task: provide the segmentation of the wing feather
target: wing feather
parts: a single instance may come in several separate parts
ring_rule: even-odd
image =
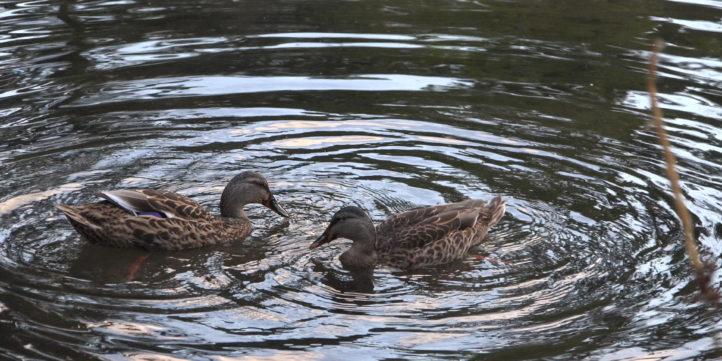
[[[156,212],[164,214],[168,218],[183,218],[187,219],[196,218],[204,218],[209,216],[203,207],[195,201],[189,198],[173,192],[167,191],[148,189],[138,189],[134,190],[122,190],[106,191],[99,193],[102,197],[135,215],[137,215],[142,212]]]
[[[100,196],[135,215],[142,212],[150,212],[155,211],[150,204],[146,195],[136,190],[115,190],[113,191],[103,191],[99,193]]]
[[[389,224],[385,222],[377,227],[377,249],[383,252],[394,248],[403,249],[409,249],[418,248],[446,238],[451,234],[474,226],[478,218],[479,208],[447,207],[430,207],[426,209],[415,210],[411,215],[416,218],[412,220],[408,219],[402,221],[397,216],[394,224]]]

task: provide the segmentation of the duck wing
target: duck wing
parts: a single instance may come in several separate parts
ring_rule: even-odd
[[[251,231],[250,222],[242,222],[230,225],[210,218],[202,218],[186,219],[178,217],[170,218],[164,218],[145,216],[134,216],[124,209],[109,201],[103,201],[78,206],[56,205],[68,218],[75,229],[88,241],[106,246],[121,247],[141,247],[146,249],[173,250],[180,250],[212,245],[221,245],[245,238]]]
[[[479,217],[480,208],[469,208],[467,204],[462,205],[458,203],[417,209],[402,213],[393,217],[377,226],[377,236],[376,247],[379,252],[388,252],[392,249],[410,249],[422,247],[445,238],[455,232],[474,227]]]
[[[487,203],[481,200],[472,200],[432,207],[423,208],[402,213],[377,226],[376,247],[380,263],[403,269],[414,269],[427,266],[446,263],[463,257],[470,247],[481,242],[490,228],[500,220],[505,210],[505,203],[499,195]]]
[[[377,227],[377,232],[385,232],[389,230],[401,229],[423,223],[427,220],[442,213],[453,211],[460,211],[466,209],[478,208],[485,205],[485,201],[476,199],[470,199],[464,201],[427,207],[423,207],[410,210],[391,216]]]
[[[207,217],[208,215],[204,208],[194,200],[174,192],[150,189],[136,189],[134,190],[117,190],[100,192],[99,195],[109,201],[135,215],[151,214],[153,215],[157,214],[164,218],[182,218],[186,219],[201,218]]]

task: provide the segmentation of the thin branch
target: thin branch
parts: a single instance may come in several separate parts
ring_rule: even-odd
[[[649,65],[649,71],[647,79],[647,85],[650,98],[654,125],[658,135],[659,141],[662,146],[665,160],[667,165],[666,170],[667,176],[670,181],[674,197],[676,212],[681,220],[685,237],[685,247],[695,271],[702,296],[709,301],[717,301],[720,297],[719,293],[710,286],[712,273],[714,272],[714,267],[706,266],[700,261],[698,247],[694,237],[693,224],[691,217],[688,210],[685,205],[679,181],[679,177],[676,168],[676,157],[672,151],[665,127],[663,122],[661,109],[658,107],[657,100],[656,78],[657,64],[660,49],[663,45],[662,41],[658,39],[653,45],[653,50]]]

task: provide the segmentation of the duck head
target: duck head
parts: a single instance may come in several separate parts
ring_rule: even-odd
[[[278,214],[284,217],[289,217],[289,214],[278,204],[269,188],[268,183],[264,177],[257,173],[252,171],[245,171],[235,176],[228,184],[225,188],[222,194],[220,203],[221,215],[225,217],[242,218],[246,218],[243,208],[246,204],[255,203],[261,204]]]
[[[335,213],[325,231],[310,245],[310,250],[330,242],[337,238],[346,238],[353,241],[351,248],[346,251],[340,256],[340,260],[344,268],[348,270],[355,271],[372,272],[377,261],[377,256],[375,248],[375,243],[376,235],[373,223],[366,213],[358,207],[352,206],[343,208]]]
[[[375,238],[375,230],[372,221],[364,211],[358,207],[353,206],[349,206],[343,208],[335,213],[325,231],[311,244],[309,248],[313,249],[330,242],[338,238],[346,238],[355,241],[361,241],[365,238]]]

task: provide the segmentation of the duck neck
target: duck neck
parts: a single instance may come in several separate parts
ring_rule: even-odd
[[[244,184],[229,184],[224,190],[220,202],[221,217],[240,218],[246,220],[248,219],[243,209],[245,205],[250,203],[253,201],[248,196],[252,193],[247,189],[248,187]]]
[[[225,224],[232,226],[237,225],[242,225],[248,223],[250,223],[250,221],[245,215],[245,213],[242,213],[241,216],[236,216],[230,217],[224,216],[216,217]]]
[[[221,208],[221,217],[227,222],[232,223],[242,221],[247,221],[249,220],[244,210],[243,209],[243,205],[239,205],[228,209]]]
[[[229,242],[241,241],[251,234],[252,228],[251,222],[247,218],[227,217],[216,217],[222,238]]]
[[[374,270],[377,260],[375,245],[376,234],[372,224],[370,228],[364,227],[362,231],[357,233],[354,237],[352,247],[341,255],[340,260],[345,269],[352,270]]]

